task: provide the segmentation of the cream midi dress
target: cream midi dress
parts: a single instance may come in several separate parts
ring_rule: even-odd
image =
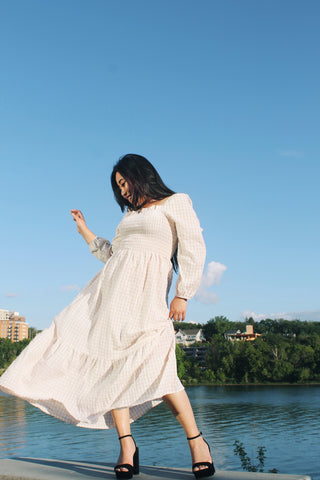
[[[163,203],[136,211],[127,211],[118,225],[113,243],[97,236],[89,245],[91,252],[105,264],[102,269],[64,310],[56,316],[51,326],[38,334],[0,378],[0,387],[3,391],[21,397],[43,411],[64,421],[81,427],[106,429],[115,427],[110,410],[129,407],[131,423],[159,403],[164,395],[180,391],[183,387],[177,375],[175,351],[175,336],[172,322],[169,318],[167,298],[172,278],[172,256],[178,246],[179,275],[176,285],[176,295],[188,299],[194,295],[200,283],[205,257],[205,247],[198,218],[193,210],[191,200],[187,194],[179,193],[171,196]]]

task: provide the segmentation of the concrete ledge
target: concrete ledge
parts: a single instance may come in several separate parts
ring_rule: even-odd
[[[113,465],[101,463],[43,459],[18,457],[7,459],[0,459],[0,480],[103,480],[113,480],[116,478],[113,470]],[[194,480],[194,476],[190,470],[164,467],[141,466],[141,473],[132,477],[136,480]],[[261,473],[236,472],[232,471],[217,471],[213,480],[311,480],[311,477],[298,475]]]

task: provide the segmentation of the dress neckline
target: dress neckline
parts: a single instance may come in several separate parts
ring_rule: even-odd
[[[126,212],[133,212],[140,213],[145,210],[153,210],[160,207],[164,206],[171,198],[178,194],[179,193],[175,193],[167,197],[165,197],[165,201],[161,202],[163,203],[152,204],[148,207],[142,207],[141,209],[137,210],[129,210]]]
[[[155,202],[152,204],[151,205],[142,207],[141,210],[143,209],[147,209],[158,206],[164,205],[171,197],[175,195],[176,194],[173,194],[169,196],[164,198],[159,201],[161,203],[155,203]]]

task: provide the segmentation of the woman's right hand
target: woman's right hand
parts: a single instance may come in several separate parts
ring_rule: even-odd
[[[77,225],[77,229],[80,234],[82,234],[87,227],[86,224],[84,217],[81,211],[76,209],[71,209],[71,211],[70,212],[73,218]]]
[[[81,211],[76,209],[71,209],[71,211],[70,212],[73,218],[77,225],[77,229],[80,234],[81,234],[88,244],[96,237],[96,235],[88,229],[83,215]]]

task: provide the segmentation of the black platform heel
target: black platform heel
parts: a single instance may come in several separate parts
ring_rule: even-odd
[[[212,476],[213,476],[215,472],[215,468],[214,467],[213,462],[197,462],[192,465],[193,474],[194,474],[196,479],[201,478]],[[193,440],[200,437],[203,433],[201,431],[197,436],[193,437],[187,437],[187,440]],[[207,468],[200,469],[196,471],[193,470],[197,467],[202,467],[200,466],[204,466]],[[211,455],[211,451],[209,445],[203,437],[204,442],[208,445],[210,455]]]
[[[133,438],[133,440],[136,448],[133,457],[133,465],[127,464],[119,464],[114,467],[114,469],[117,479],[131,479],[134,474],[139,474],[139,450],[135,442]],[[130,435],[125,435],[121,437],[119,437],[119,440],[126,437],[132,437],[131,433]],[[126,467],[127,471],[123,471],[119,469]]]

